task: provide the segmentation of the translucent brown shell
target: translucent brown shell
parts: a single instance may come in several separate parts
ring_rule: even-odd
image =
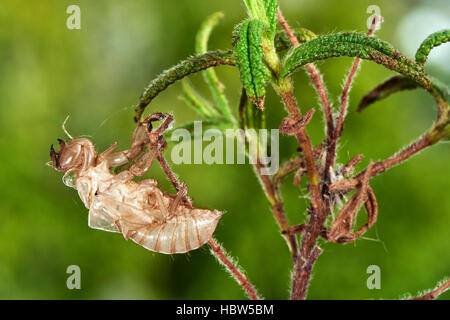
[[[222,214],[221,212],[214,210],[179,208],[178,214],[166,221],[164,221],[163,213],[159,210],[145,210],[139,209],[119,201],[111,197],[103,195],[98,195],[93,200],[89,213],[89,226],[92,228],[111,232],[115,232],[124,234],[125,238],[130,239],[149,250],[160,253],[169,254],[184,253],[199,248],[211,238],[213,233]]]

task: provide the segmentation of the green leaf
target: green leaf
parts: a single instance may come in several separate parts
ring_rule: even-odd
[[[274,38],[273,37],[275,33],[277,22],[277,18],[278,0],[243,0],[247,8],[250,19],[254,20],[258,20],[262,22],[266,25],[269,32],[270,37]]]
[[[163,134],[169,146],[172,146],[180,142],[176,141],[172,141],[170,138],[174,131],[180,129],[184,129],[188,131],[191,135],[193,142],[197,139],[201,139],[202,135],[198,136],[194,134],[195,127],[195,123],[191,122],[184,125],[173,128],[166,131]],[[209,129],[216,129],[221,131],[224,137],[226,133],[226,129],[232,128],[229,122],[222,120],[205,120],[201,122],[203,132]]]
[[[206,52],[207,51],[208,43],[211,34],[215,26],[219,23],[222,18],[223,20],[224,14],[221,12],[216,12],[208,17],[202,24],[196,36],[196,50],[197,54],[202,54]]]
[[[245,130],[246,135],[245,140],[245,148],[247,157],[251,158],[257,156],[255,155],[267,154],[267,149],[271,150],[270,149],[270,141],[259,141],[259,129],[266,129],[266,124],[265,113],[254,105],[252,101],[248,99],[248,96],[244,88],[243,88],[240,101],[239,110],[240,125],[241,129]],[[250,146],[253,139],[256,139],[257,150],[251,150]],[[257,153],[253,155],[252,151]]]
[[[233,116],[230,109],[229,103],[224,93],[224,87],[217,77],[216,72],[212,69],[207,69],[203,74],[205,80],[214,98],[214,100],[220,111],[227,120],[233,123],[236,121]],[[208,51],[208,41],[210,37],[211,33],[213,29],[224,16],[222,12],[217,12],[208,17],[202,25],[197,35],[196,40],[196,50],[197,54],[202,54]]]
[[[265,1],[261,0],[244,0],[244,2],[247,8],[249,16],[252,19],[256,19],[260,21],[268,24],[268,18],[267,20]]]
[[[205,99],[194,89],[187,79],[181,80],[183,90],[183,94],[180,98],[189,106],[195,111],[199,114],[206,118],[210,119],[215,118],[221,118],[221,114]]]
[[[433,48],[449,41],[450,41],[450,30],[441,30],[430,35],[423,41],[416,53],[415,59],[417,64],[424,66],[429,54]]]
[[[265,115],[263,111],[255,107],[252,101],[248,99],[248,98],[244,88],[242,91],[239,109],[240,121],[240,125],[242,129],[262,129],[266,128],[266,124]]]
[[[272,39],[274,37],[276,29],[277,23],[277,18],[278,0],[264,0],[264,3],[267,20],[268,25],[269,29],[269,33]]]
[[[223,120],[212,119],[214,120],[206,120],[201,122],[203,132],[209,129],[217,129],[225,133],[225,130],[231,128],[230,123]],[[172,133],[174,130],[181,129],[185,129],[187,130],[194,136],[193,134],[195,129],[195,124],[196,123],[193,122],[165,131],[164,134],[165,137],[169,137]],[[167,141],[170,142],[170,140]]]
[[[257,20],[248,20],[241,24],[237,32],[236,55],[237,64],[240,70],[241,80],[249,98],[253,102],[260,108],[263,109],[265,96],[265,86],[267,78],[267,70],[263,61],[264,56],[263,49],[261,45],[263,28],[263,23]]]
[[[418,84],[412,80],[404,77],[405,76],[394,76],[382,83],[365,95],[358,106],[357,111],[360,112],[366,108],[370,105],[376,102],[386,98],[391,95],[397,92],[414,89],[418,87]]]
[[[215,51],[213,52],[208,52],[204,54],[186,59],[175,66],[165,71],[152,81],[141,96],[139,103],[135,110],[135,121],[139,121],[148,104],[157,96],[169,86],[189,75],[195,73],[214,67],[222,65],[230,65],[234,66],[236,62],[233,51]]]
[[[310,41],[290,51],[287,56],[284,65],[281,76],[285,77],[304,65],[318,60],[322,60],[335,57],[347,56],[370,60],[382,65],[389,69],[396,71],[413,80],[426,89],[430,89],[430,80],[421,67],[397,51],[388,43],[372,37],[357,33],[340,33],[318,38]]]
[[[276,33],[275,38],[275,46],[277,51],[281,51],[286,50],[292,48],[292,45],[285,31],[284,30],[280,30]],[[293,32],[297,39],[300,43],[304,43],[313,40],[317,38],[317,35],[310,30],[305,28],[298,28],[293,30]]]

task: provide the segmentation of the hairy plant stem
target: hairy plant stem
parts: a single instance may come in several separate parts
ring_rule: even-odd
[[[331,136],[328,136],[329,140],[326,163],[325,172],[329,172],[328,168],[333,168],[336,156],[336,150],[340,136],[341,136],[344,122],[348,107],[348,102],[349,94],[351,86],[361,62],[361,58],[356,58],[349,73],[342,92],[341,99],[340,98],[341,103],[339,115],[337,122],[336,127]],[[377,26],[378,22],[383,20],[379,17],[375,16],[367,34],[368,36],[372,36]]]
[[[310,221],[306,228],[306,232],[301,245],[300,254],[294,266],[293,281],[291,296],[292,299],[304,299],[312,268],[318,255],[314,257],[314,251],[317,251],[315,244],[321,232],[323,224],[327,216],[327,212],[324,210],[319,183],[319,178],[314,159],[311,143],[304,126],[297,133],[296,137],[303,151],[308,177],[310,182],[309,186],[312,197],[311,206],[312,208]],[[283,101],[291,117],[295,120],[301,119],[301,115],[294,97],[291,89],[289,92],[278,92]]]
[[[396,154],[384,160],[374,163],[371,173],[371,177],[378,175],[399,164],[409,159],[424,149],[433,145],[442,139],[440,136],[446,125],[448,126],[449,120],[445,120],[448,114],[441,116],[432,128],[428,132]],[[330,186],[330,190],[345,189],[352,189],[359,185],[366,171],[365,169],[352,179],[342,180],[335,184]]]
[[[450,289],[450,280],[447,280],[447,281],[438,286],[433,290],[429,292],[428,293],[418,297],[410,299],[411,300],[433,300],[437,298],[440,295]]]
[[[259,300],[261,299],[256,291],[254,287],[245,276],[239,269],[230,259],[223,248],[212,238],[208,242],[211,247],[211,252],[228,270],[234,278],[246,293],[251,300]]]
[[[259,161],[254,165],[255,171],[262,185],[269,203],[275,219],[280,229],[282,235],[285,239],[287,243],[290,250],[294,264],[298,257],[298,243],[295,235],[288,234],[290,227],[285,213],[280,191],[278,187],[271,179],[268,175],[262,174],[262,170],[265,166]]]
[[[299,257],[296,262],[294,268],[292,284],[291,299],[296,300],[305,299],[312,268],[322,250],[316,246],[317,240],[321,233],[323,226],[328,214],[328,205],[322,203],[322,198],[319,183],[319,177],[314,160],[311,143],[306,131],[305,127],[302,127],[296,137],[303,151],[308,176],[310,183],[309,187],[312,197],[311,205],[312,209],[309,223],[306,227],[305,234],[302,241]],[[314,66],[311,64],[307,69],[322,101],[327,124],[327,128],[328,136],[331,137],[334,130],[332,115],[325,89],[321,78]],[[291,80],[285,77],[284,81],[288,81],[289,85],[283,85],[278,92],[291,117],[295,120],[301,119],[301,115],[293,94]],[[283,16],[280,10],[278,10],[278,18],[294,47],[298,47],[300,44],[293,33]]]
[[[418,153],[433,144],[430,140],[428,134],[426,134],[408,146],[398,153],[382,161],[379,161],[373,164],[370,176],[373,177],[380,174],[393,167],[405,161]],[[364,176],[367,170],[364,170],[357,175],[353,178],[339,181],[339,182],[330,186],[330,191],[334,191],[340,189],[353,189],[357,187],[361,182],[362,177]]]
[[[334,126],[332,112],[327,94],[323,80],[320,74],[316,68],[313,63],[307,63],[305,67],[318,94],[322,104],[327,126],[327,136],[331,137],[334,131]],[[285,31],[293,47],[297,47],[301,45],[297,38],[285,19],[280,9],[278,9],[277,13],[278,19],[280,23]]]
[[[348,96],[351,85],[361,60],[359,56],[355,61],[349,74],[341,98],[341,105],[339,117],[335,128],[322,80],[312,64],[304,64],[321,98],[327,124],[327,137],[326,141],[327,149],[325,166],[322,170],[323,174],[322,181],[322,190],[320,190],[319,181],[313,158],[310,153],[311,147],[304,126],[297,134],[297,138],[303,149],[307,171],[310,181],[310,190],[312,197],[310,222],[302,227],[303,238],[301,246],[299,258],[295,264],[291,297],[293,299],[304,299],[310,278],[311,270],[321,250],[316,245],[317,240],[323,230],[323,226],[330,211],[329,192],[330,172],[334,165],[338,140],[341,134],[348,105]],[[437,142],[444,137],[449,135],[449,109],[448,104],[436,88],[433,88],[427,76],[419,77],[413,72],[411,76],[434,96],[439,106],[438,120],[430,130],[421,138],[395,155],[385,160],[376,163],[367,170],[360,173],[355,179],[343,181],[345,186],[354,188],[363,181],[367,184],[370,177],[379,174],[396,165],[408,159],[425,148]],[[279,84],[278,92],[292,118],[297,121],[301,118],[299,111],[292,93],[292,84],[282,83],[291,81],[282,77]],[[278,10],[278,19],[294,48],[301,46],[284,18],[280,10]],[[373,53],[372,58],[375,62],[380,63],[393,70],[394,64],[385,64],[383,59],[378,58],[378,53]],[[367,36],[372,35],[380,18],[375,16]],[[407,58],[402,58],[403,63],[409,64]],[[394,58],[402,57],[394,52]],[[284,70],[282,76],[287,74]],[[413,63],[410,68],[415,68]]]
[[[292,293],[291,298],[294,300],[304,300],[306,296],[306,291],[309,282],[311,278],[311,274],[314,263],[322,252],[322,250],[320,247],[316,246],[312,252],[307,260],[302,264],[301,268],[297,269],[298,263],[296,266],[294,277],[294,281],[293,285],[296,285],[292,289]]]
[[[280,127],[281,133],[295,136],[301,147],[302,155],[289,160],[272,178],[264,174],[265,165],[258,159],[253,166],[270,205],[273,215],[290,250],[294,264],[292,279],[291,300],[305,299],[313,267],[323,250],[316,244],[320,236],[329,241],[341,243],[354,241],[376,222],[378,207],[373,190],[369,187],[369,179],[408,159],[422,150],[450,135],[450,127],[448,97],[440,85],[431,81],[420,66],[402,55],[388,44],[371,37],[380,18],[375,16],[367,36],[356,33],[344,33],[318,38],[314,36],[302,46],[275,3],[271,17],[278,19],[293,49],[282,63],[277,52],[277,42],[284,41],[289,48],[288,41],[274,38],[275,27],[270,33],[262,33],[263,28],[255,20],[247,21],[247,33],[253,30],[259,42],[252,47],[257,54],[252,61],[247,61],[248,54],[242,59],[237,55],[238,62],[256,62],[269,72],[275,90],[281,98],[290,118],[284,119]],[[335,182],[333,169],[336,159],[336,151],[347,111],[350,88],[362,59],[368,59],[400,73],[414,83],[401,82],[399,88],[392,88],[392,92],[420,85],[434,96],[439,106],[438,119],[428,132],[412,144],[385,160],[375,163],[352,179],[343,179]],[[236,55],[229,51],[206,52],[206,42],[212,27],[221,15],[217,14],[206,23],[198,52],[205,54],[190,58],[165,72],[152,82],[141,97],[136,113],[138,121],[147,105],[163,90],[176,81],[196,72],[220,65],[236,65]],[[289,74],[304,65],[321,102],[326,126],[326,138],[321,145],[313,148],[305,128],[315,112],[311,109],[303,117],[293,94],[293,84]],[[341,96],[339,117],[335,123],[323,79],[312,62],[339,56],[351,56],[356,58],[349,73]],[[285,175],[297,171],[293,184],[298,184],[301,176],[306,173],[309,180],[309,191],[311,195],[311,204],[308,210],[310,217],[308,223],[290,227],[285,213],[280,187]],[[251,299],[260,299],[253,286],[214,239],[210,239],[211,252],[227,269]],[[346,205],[329,231],[325,226],[325,222],[334,204],[331,191],[350,190],[361,187],[359,191]],[[218,104],[223,106],[222,112],[230,123],[236,124],[230,112],[221,86],[212,70],[207,70],[207,79],[212,87]],[[366,206],[369,222],[355,233],[351,233],[354,218],[362,204]],[[245,86],[247,90],[260,88],[262,93],[250,95],[258,107],[263,108],[265,94],[264,86],[256,87],[254,79],[259,73],[254,73],[249,86]],[[415,299],[433,299],[450,288],[450,280],[429,293]],[[248,99],[244,88],[240,107],[241,127],[246,128],[243,111],[247,105]],[[358,154],[339,173],[353,172],[354,167],[363,157]],[[435,42],[439,44],[444,40],[440,38],[425,47],[421,57],[428,54]],[[175,177],[169,175],[170,179],[179,190],[181,186]],[[263,12],[254,12],[249,8],[250,14],[267,17]],[[316,165],[316,161],[325,153],[325,162]],[[296,234],[304,235],[299,249]],[[248,53],[248,41],[237,43],[242,44]],[[159,159],[163,167],[168,167],[163,158]],[[255,124],[252,117],[249,124],[252,129]]]
[[[275,182],[272,181],[269,176],[265,175],[262,171],[265,167],[263,163],[258,159],[253,165],[255,173],[261,184],[264,192],[268,201],[273,215],[287,244],[292,256],[292,260],[296,261],[298,254],[298,243],[295,235],[288,235],[289,226],[285,212],[283,202],[278,188]],[[243,89],[241,95],[239,106],[240,125],[242,129],[246,129],[245,118],[245,109],[249,101],[245,89]],[[245,142],[245,137],[242,138]]]

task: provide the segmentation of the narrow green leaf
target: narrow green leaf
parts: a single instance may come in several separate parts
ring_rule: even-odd
[[[246,20],[240,27],[237,33],[236,56],[237,64],[239,68],[241,76],[241,80],[249,98],[260,108],[263,109],[265,96],[265,87],[267,75],[267,71],[263,61],[264,56],[261,44],[262,39],[263,23],[257,20]]]
[[[175,130],[184,129],[188,131],[191,135],[193,142],[197,139],[202,139],[202,135],[198,136],[194,134],[195,127],[195,123],[191,122],[168,130],[163,133],[163,137],[164,136],[169,146],[172,146],[180,142],[176,141],[172,141],[170,138]],[[232,128],[229,122],[222,120],[205,120],[201,122],[202,126],[202,130],[205,131],[209,129],[216,129],[221,131],[225,137],[226,129]]]
[[[210,120],[206,120],[201,122],[202,127],[202,131],[205,131],[209,129],[217,129],[223,132],[224,134],[226,129],[232,128],[231,124],[229,122],[222,120],[212,119]],[[193,135],[195,127],[195,123],[191,122],[184,125],[178,126],[175,128],[165,131],[164,134],[165,137],[170,137],[170,136],[174,130],[181,129],[185,129],[187,130]],[[167,141],[170,142],[170,140]]]
[[[196,36],[196,50],[197,54],[202,54],[206,52],[208,47],[208,42],[211,34],[215,26],[219,23],[222,18],[223,20],[224,14],[221,12],[216,12],[208,17],[202,24]]]
[[[265,112],[256,107],[250,99],[248,99],[248,95],[243,87],[239,107],[239,111],[240,127],[248,134],[245,138],[245,145],[246,155],[250,158],[256,156],[252,151],[250,147],[250,140],[256,139],[257,150],[252,150],[260,155],[263,154],[267,154],[267,150],[270,150],[270,141],[266,141],[264,142],[259,140],[259,129],[265,129],[266,125]],[[255,135],[251,135],[252,130],[254,130]]]
[[[224,87],[217,77],[216,72],[212,69],[207,69],[203,74],[205,80],[214,98],[214,100],[220,111],[227,120],[233,123],[236,121],[233,116],[230,109],[229,103],[224,93]],[[202,25],[197,35],[196,42],[196,50],[197,54],[202,54],[207,52],[208,48],[208,41],[210,37],[211,33],[213,29],[224,16],[222,12],[217,12],[208,17]]]
[[[244,0],[244,2],[247,8],[249,16],[252,19],[256,19],[268,24],[268,22],[266,14],[265,3],[263,3],[267,0]]]
[[[258,20],[263,23],[267,26],[267,30],[270,38],[274,38],[277,22],[277,18],[278,0],[243,0],[248,10],[248,13],[251,20]]]
[[[415,81],[426,89],[430,89],[430,80],[421,67],[397,51],[389,44],[376,38],[357,33],[340,33],[318,38],[310,41],[294,49],[287,55],[281,76],[285,77],[297,69],[308,63],[335,57],[347,56],[370,60],[382,65],[389,69],[396,71],[402,74],[406,77]]]
[[[220,114],[215,108],[194,89],[187,79],[184,79],[181,81],[183,90],[183,94],[180,98],[189,106],[195,111],[204,117],[209,118],[221,118]]]
[[[266,128],[266,124],[265,113],[261,110],[255,107],[252,101],[248,99],[248,97],[244,88],[242,92],[240,104],[239,108],[240,120],[240,124],[242,129],[262,129]]]
[[[416,53],[415,59],[417,64],[424,66],[429,54],[433,48],[442,44],[450,41],[450,30],[446,29],[448,30],[443,30],[433,33],[426,38],[422,43]]]
[[[264,3],[269,30],[270,35],[272,39],[275,34],[277,23],[277,18],[278,0],[264,0]]]
[[[157,96],[169,86],[189,75],[195,73],[205,70],[209,68],[224,65],[230,65],[234,66],[236,63],[233,51],[215,51],[213,52],[208,52],[202,55],[192,57],[185,60],[173,67],[165,71],[152,81],[141,96],[139,103],[135,110],[135,121],[139,121],[148,104]]]

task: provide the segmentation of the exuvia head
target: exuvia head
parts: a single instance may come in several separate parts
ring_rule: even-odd
[[[95,164],[96,152],[94,145],[88,138],[80,138],[74,139],[69,143],[61,139],[57,139],[60,145],[60,149],[56,152],[52,143],[50,150],[51,166],[57,170],[62,172],[73,171],[82,171],[87,169]]]
[[[95,145],[87,138],[79,138],[75,139],[66,131],[65,124],[68,118],[68,116],[62,126],[65,133],[71,139],[70,143],[58,138],[58,141],[60,145],[60,149],[56,152],[52,144],[50,148],[50,156],[51,160],[48,164],[57,170],[62,172],[73,171],[80,171],[88,169],[91,166],[95,165],[96,155]]]

